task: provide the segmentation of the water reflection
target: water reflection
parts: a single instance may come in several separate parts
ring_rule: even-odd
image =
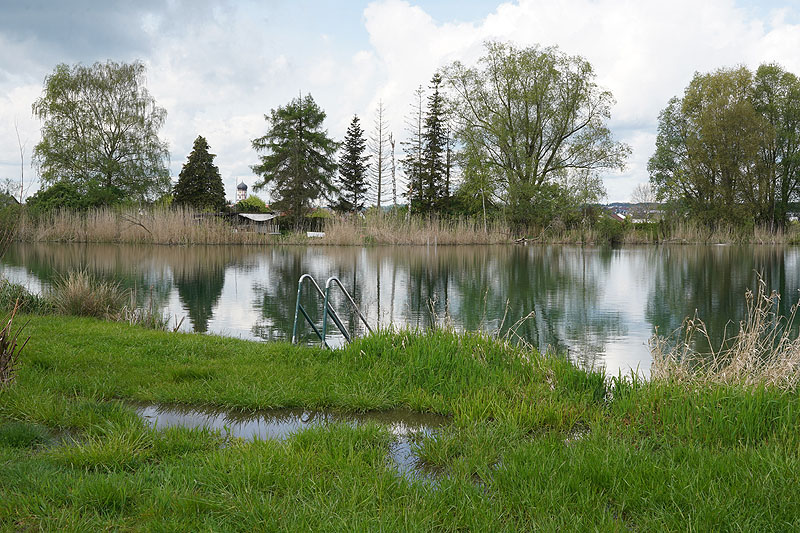
[[[332,274],[340,278],[373,324],[427,328],[446,319],[459,329],[505,330],[533,310],[535,316],[518,325],[517,333],[542,350],[550,346],[567,350],[584,365],[605,366],[610,373],[637,367],[646,372],[650,364],[646,342],[656,326],[663,333],[678,327],[684,317],[696,311],[707,320],[713,336],[719,337],[729,320],[739,321],[745,314],[744,291],[755,284],[756,272],[762,272],[769,287],[782,292],[781,313],[796,302],[800,285],[800,261],[797,247],[653,246],[616,249],[566,246],[372,247],[143,246],[15,244],[4,257],[4,275],[42,291],[60,273],[79,268],[137,289],[141,300],[150,297],[173,316],[186,317],[183,329],[265,340],[287,340],[291,334],[298,277],[310,272],[321,284]],[[301,299],[315,321],[321,323],[321,304],[306,286]],[[361,327],[337,293],[333,300],[351,331],[361,332]],[[302,328],[302,339],[314,341],[309,327]]]

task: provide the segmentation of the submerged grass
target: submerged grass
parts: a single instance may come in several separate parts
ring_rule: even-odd
[[[797,392],[763,384],[756,386],[711,382],[697,388],[675,380],[605,379],[602,373],[581,370],[562,357],[548,356],[486,336],[445,331],[378,333],[335,351],[277,343],[264,344],[205,335],[171,334],[86,318],[32,316],[28,331],[33,335],[14,387],[0,395],[0,526],[6,529],[88,530],[103,529],[349,531],[358,530],[422,531],[617,530],[796,530],[800,525],[800,502],[796,497],[796,473],[800,468],[800,400]],[[210,431],[175,428],[160,433],[143,423],[131,408],[115,400],[202,404],[244,409],[291,407],[364,411],[400,407],[449,415],[452,423],[433,435],[420,437],[415,446],[427,469],[437,475],[434,483],[402,479],[386,462],[392,435],[376,425],[315,427],[282,441],[241,442]],[[51,431],[69,429],[77,440],[60,447],[42,446],[37,427]]]

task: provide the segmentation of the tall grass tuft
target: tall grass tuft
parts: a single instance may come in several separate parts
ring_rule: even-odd
[[[62,276],[56,279],[46,297],[53,303],[54,310],[60,314],[103,318],[113,318],[119,315],[125,304],[127,296],[118,283],[99,280],[84,270],[69,272],[66,276]]]
[[[0,389],[7,387],[14,381],[19,360],[20,353],[27,343],[30,337],[26,338],[20,346],[18,341],[25,324],[14,331],[13,326],[13,322],[17,312],[18,308],[16,304],[0,333]]]
[[[655,335],[651,338],[650,345],[653,358],[651,373],[652,379],[665,381],[695,384],[700,383],[757,386],[772,386],[782,390],[794,391],[800,383],[800,337],[793,329],[798,307],[793,305],[789,317],[780,316],[776,311],[780,296],[776,291],[768,291],[766,284],[760,276],[756,292],[748,290],[745,295],[747,303],[747,317],[739,323],[738,333],[729,336],[726,330],[721,342],[715,348],[704,321],[696,316],[686,319],[681,328],[670,337]],[[697,348],[698,336],[709,348],[709,353],[700,353]]]
[[[26,313],[46,314],[52,311],[52,306],[46,299],[39,295],[32,293],[25,287],[19,284],[12,283],[3,278],[0,282],[0,310],[7,311],[11,311],[16,305],[19,312]]]

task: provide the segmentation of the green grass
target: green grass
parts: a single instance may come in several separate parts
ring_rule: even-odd
[[[800,529],[800,500],[796,496],[800,457],[800,398],[796,391],[714,384],[691,388],[667,381],[605,380],[603,374],[582,371],[563,359],[524,351],[481,336],[446,332],[378,334],[336,351],[191,334],[172,334],[92,319],[29,316],[31,340],[23,355],[17,382],[0,396],[0,530],[269,531],[473,531],[566,530],[639,531],[690,530],[787,531]],[[378,424],[315,426],[284,441],[243,442],[212,431],[177,428],[159,432],[146,426],[126,404],[117,400],[201,404],[244,409],[279,407],[328,408],[357,411],[402,407],[447,415],[452,422],[432,437],[421,437],[416,445],[427,470],[437,474],[435,485],[399,477],[386,460],[392,436]],[[56,445],[56,434],[71,434],[65,445]]]

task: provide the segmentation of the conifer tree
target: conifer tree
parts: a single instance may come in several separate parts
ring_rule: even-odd
[[[190,206],[196,209],[203,210],[209,209],[216,210],[224,209],[225,203],[225,197],[224,188],[218,167],[213,162],[215,155],[208,152],[208,143],[204,137],[198,136],[194,142],[193,148],[181,170],[178,181],[173,190],[174,199],[173,200],[176,205]]]
[[[434,212],[439,206],[440,202],[447,194],[445,181],[447,172],[446,163],[447,140],[444,101],[440,89],[442,78],[437,72],[432,78],[424,121],[421,186],[422,186],[420,211],[427,213]]]
[[[355,114],[347,130],[342,149],[342,153],[339,160],[339,178],[338,182],[340,198],[336,206],[336,210],[357,212],[364,208],[367,189],[367,173],[370,165],[368,164],[369,156],[364,154],[367,143],[358,116]]]
[[[254,184],[254,190],[258,190],[272,183],[272,207],[293,218],[295,227],[300,227],[303,217],[311,211],[313,202],[321,197],[328,198],[334,190],[333,181],[336,170],[335,153],[339,144],[329,138],[322,126],[326,115],[309,94],[292,100],[288,105],[274,109],[265,117],[271,126],[267,134],[252,141],[252,145],[257,152],[268,152],[260,157],[260,164],[253,166],[253,171],[264,179]]]

